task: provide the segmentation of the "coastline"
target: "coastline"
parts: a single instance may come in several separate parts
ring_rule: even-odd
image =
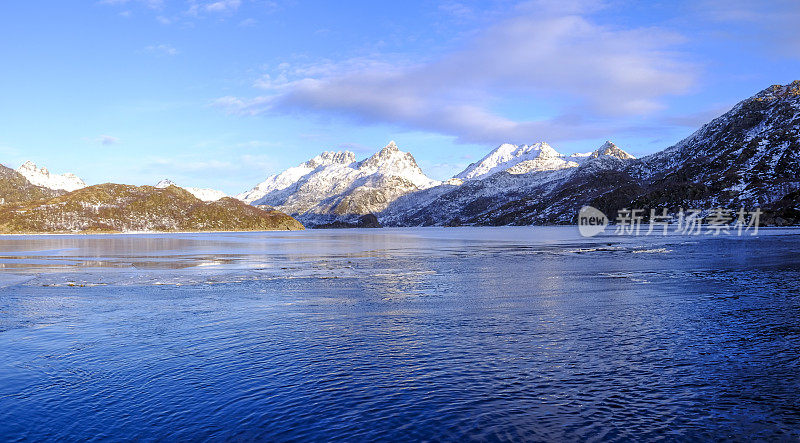
[[[20,233],[0,233],[0,238],[7,237],[42,236],[64,236],[75,237],[101,235],[106,236],[122,236],[129,235],[134,236],[147,235],[182,234],[217,234],[297,232],[329,231],[333,232],[348,231],[359,231],[378,232],[390,230],[421,229],[445,229],[449,230],[466,229],[501,229],[516,228],[520,229],[529,228],[572,228],[578,230],[578,224],[548,224],[544,225],[508,225],[474,226],[470,225],[450,226],[385,226],[378,228],[365,228],[361,227],[343,228],[307,228],[294,230],[290,229],[258,230],[229,230],[207,231],[136,231],[114,232],[42,232]],[[770,225],[758,227],[759,232],[763,230],[770,231],[789,229],[788,230],[796,229],[800,233],[800,225],[794,225],[780,226]],[[613,231],[605,233],[614,237],[630,237],[630,235],[613,235]],[[669,232],[668,236],[677,235],[696,236],[688,234],[682,234],[675,232]],[[736,236],[731,234],[729,235],[721,235],[718,237],[725,237]],[[713,235],[697,235],[705,237]],[[608,227],[615,227],[613,223]],[[750,234],[741,236],[746,238]]]

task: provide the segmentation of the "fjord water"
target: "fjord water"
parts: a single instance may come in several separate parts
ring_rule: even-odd
[[[579,238],[576,227],[510,227],[506,228],[436,228],[204,234],[0,237],[0,434],[5,440],[113,439],[430,440],[490,439],[494,440],[799,439],[800,430],[800,232],[762,229],[758,236],[671,236]]]

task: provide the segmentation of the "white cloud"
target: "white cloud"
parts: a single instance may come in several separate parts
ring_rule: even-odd
[[[681,36],[663,29],[645,28],[617,28],[592,22],[589,14],[602,5],[592,1],[536,1],[520,5],[516,16],[499,22],[479,34],[462,49],[425,63],[413,63],[406,60],[353,59],[338,63],[326,62],[302,66],[283,66],[257,80],[254,86],[268,93],[254,98],[224,97],[215,101],[216,105],[237,113],[254,114],[269,112],[315,112],[346,116],[369,123],[388,123],[450,135],[467,142],[485,142],[577,139],[610,130],[600,121],[607,116],[639,116],[661,109],[663,97],[685,93],[695,80],[696,67],[684,61],[674,48],[683,41]],[[562,106],[560,114],[549,118],[513,119],[493,110],[508,97],[528,100],[532,110],[546,98],[557,97]]]

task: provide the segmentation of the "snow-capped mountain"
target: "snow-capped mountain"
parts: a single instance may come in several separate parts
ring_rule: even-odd
[[[516,145],[505,143],[496,148],[479,161],[471,164],[463,171],[453,178],[464,180],[480,179],[505,170],[511,173],[525,173],[534,171],[555,170],[578,166],[578,163],[566,158],[545,142],[541,142],[530,145]]]
[[[446,225],[476,224],[487,225],[552,223],[554,215],[571,214],[572,206],[586,200],[586,195],[593,195],[598,184],[608,183],[608,177],[625,170],[634,157],[607,141],[603,146],[593,152],[568,156],[561,155],[550,146],[543,143],[531,146],[501,145],[481,161],[472,165],[459,175],[468,179],[453,178],[439,186],[406,195],[396,200],[378,217],[381,224],[395,226]],[[547,203],[538,205],[535,209],[520,211],[520,207],[537,201]],[[587,183],[584,187],[574,186],[576,182]],[[555,200],[548,200],[549,196],[555,196]],[[470,178],[469,173],[478,174]]]
[[[591,153],[566,155],[561,154],[544,141],[530,145],[523,145],[503,144],[492,151],[479,161],[468,166],[465,170],[458,174],[453,178],[461,181],[485,178],[493,174],[503,171],[513,174],[525,174],[538,171],[550,171],[578,167],[590,158],[596,158],[601,155],[616,157],[623,160],[635,158],[617,147],[608,140],[601,148]]]
[[[249,191],[236,197],[255,205],[266,204],[293,215],[305,223],[315,224],[329,222],[337,218],[382,212],[392,201],[403,195],[435,186],[441,183],[424,175],[411,154],[399,150],[393,140],[377,153],[361,161],[356,161],[353,152],[325,152],[298,166],[269,177]]]
[[[16,170],[21,174],[32,184],[54,190],[72,191],[86,187],[86,185],[84,181],[72,173],[56,174],[51,173],[44,167],[39,167],[31,161],[27,161]]]
[[[355,154],[348,151],[336,152],[326,151],[303,163],[295,167],[290,168],[278,174],[269,177],[249,191],[242,193],[235,197],[249,204],[257,201],[274,192],[288,188],[316,170],[317,168],[335,165],[349,165],[356,161]]]
[[[166,188],[170,186],[176,186],[187,191],[199,199],[208,202],[215,201],[228,196],[223,192],[218,190],[207,188],[186,187],[180,186],[168,179],[162,179],[154,186],[157,188]]]
[[[605,156],[615,158],[621,160],[631,160],[636,158],[634,156],[617,147],[614,143],[610,141],[606,141],[600,148],[593,152],[588,154],[588,158],[596,158]],[[573,154],[574,157],[580,157],[587,154]]]

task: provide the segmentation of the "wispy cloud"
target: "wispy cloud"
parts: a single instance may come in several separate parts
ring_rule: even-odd
[[[455,1],[445,1],[439,5],[438,9],[443,12],[459,20],[469,20],[473,19],[476,14],[475,10],[469,6],[461,2]]]
[[[244,148],[253,149],[279,146],[281,143],[259,140],[251,140],[244,142],[237,143],[232,147],[237,148]]]
[[[202,2],[195,0],[189,0],[189,7],[186,13],[193,16],[198,16],[204,13],[232,13],[237,11],[242,4],[242,0],[221,0]]]
[[[471,163],[466,161],[465,161],[463,162],[432,163],[421,162],[420,165],[428,176],[434,178],[444,180],[454,176],[465,169]]]
[[[271,13],[279,8],[279,3],[269,0],[187,0],[166,2],[166,0],[99,0],[97,4],[116,6],[126,8],[120,14],[129,17],[133,15],[133,11],[137,5],[142,6],[151,13],[155,20],[164,25],[179,24],[191,26],[195,20],[206,18],[229,18],[243,15],[239,11],[246,2],[251,5],[250,11]],[[245,17],[238,17],[239,23],[242,27],[253,26],[258,23],[255,18]]]
[[[749,45],[756,45],[756,49],[794,58],[800,58],[800,3],[796,0],[774,0],[767,2],[760,0],[703,0],[694,5],[702,15],[712,20],[729,26],[733,24],[737,25],[730,34],[731,38],[739,39]]]
[[[132,4],[136,3],[141,4],[150,9],[159,10],[163,8],[165,1],[163,0],[101,0],[97,3],[103,5],[125,5]]]
[[[736,103],[717,103],[697,112],[686,113],[679,115],[670,115],[662,118],[663,123],[670,126],[679,126],[689,128],[697,128],[730,110]]]
[[[653,28],[623,28],[601,25],[592,20],[591,14],[603,5],[593,1],[537,1],[520,4],[514,16],[495,24],[476,36],[461,49],[425,63],[412,63],[405,60],[353,59],[337,63],[326,62],[301,66],[284,65],[258,79],[254,85],[267,93],[254,97],[221,97],[214,104],[232,112],[245,114],[311,112],[347,116],[366,123],[387,123],[455,136],[463,142],[484,142],[574,139],[595,136],[610,129],[602,121],[605,116],[639,116],[659,110],[665,97],[685,93],[695,81],[697,67],[684,60],[675,48],[683,42],[682,36],[666,30]],[[551,117],[526,120],[507,117],[495,110],[509,97],[528,100],[532,109],[557,95],[563,108]]]
[[[174,47],[170,45],[166,44],[159,44],[157,45],[151,45],[144,48],[144,52],[157,55],[175,56],[180,52]]]
[[[153,158],[144,168],[156,171],[168,171],[172,173],[178,173],[182,174],[191,173],[207,173],[227,171],[235,171],[241,167],[230,161],[216,160],[191,160],[175,158]]]
[[[220,0],[206,5],[205,8],[207,11],[216,12],[221,12],[234,11],[238,9],[241,5],[241,0]]]
[[[95,139],[97,142],[104,146],[108,146],[113,145],[120,143],[120,139],[116,137],[108,135],[101,135]]]

